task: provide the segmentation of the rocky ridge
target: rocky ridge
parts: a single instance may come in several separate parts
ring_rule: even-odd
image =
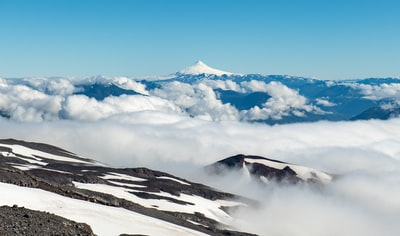
[[[37,188],[70,198],[82,200],[102,205],[123,208],[141,214],[210,235],[249,235],[251,234],[236,231],[224,224],[230,220],[229,208],[253,204],[254,202],[231,194],[218,191],[204,185],[190,182],[184,179],[165,173],[145,168],[114,168],[106,166],[89,159],[83,158],[65,150],[50,145],[9,139],[0,140],[0,182],[31,188]],[[207,202],[207,207],[201,207],[199,202]]]
[[[271,181],[282,183],[294,184],[301,183],[311,183],[321,185],[331,182],[335,176],[312,168],[288,163],[280,161],[259,156],[239,154],[238,155],[232,156],[212,164],[206,167],[207,171],[212,174],[223,174],[227,171],[241,171],[247,173],[250,179],[253,179],[259,182],[267,184]]]

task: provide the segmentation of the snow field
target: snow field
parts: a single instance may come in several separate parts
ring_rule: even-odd
[[[182,236],[191,235],[196,236],[207,235],[202,233],[147,216],[140,214],[121,208],[106,206],[84,201],[61,196],[53,193],[38,189],[22,187],[10,184],[0,183],[0,202],[4,205],[14,206],[14,204],[34,210],[45,211],[79,222],[84,222],[90,225],[95,234],[102,236],[118,235],[123,233],[134,234],[176,236]]]

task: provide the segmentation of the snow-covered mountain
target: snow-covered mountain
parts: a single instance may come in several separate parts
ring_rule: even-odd
[[[185,68],[177,73],[179,76],[179,74],[192,75],[206,74],[213,75],[221,76],[224,75],[233,75],[234,73],[224,71],[220,70],[210,67],[203,62],[199,60],[192,65],[188,67]]]

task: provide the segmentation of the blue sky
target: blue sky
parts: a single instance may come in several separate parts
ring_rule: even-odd
[[[285,74],[312,77],[323,79],[346,79],[374,77],[400,76],[400,1],[378,0],[337,0],[333,1],[323,0],[245,0],[241,1],[225,0],[168,0],[124,0],[47,0],[27,1],[17,0],[0,0],[0,77],[49,76],[91,76],[95,75],[128,76],[165,75],[179,70],[199,60],[219,69],[240,73]]]

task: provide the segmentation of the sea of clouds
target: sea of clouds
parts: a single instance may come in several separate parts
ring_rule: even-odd
[[[140,111],[158,111],[184,115],[204,119],[216,121],[247,121],[271,119],[278,120],[285,116],[294,116],[301,117],[308,113],[325,114],[324,107],[336,106],[324,98],[318,98],[313,101],[303,96],[295,89],[290,88],[279,82],[265,82],[256,80],[244,81],[239,83],[229,80],[204,79],[188,83],[173,81],[164,82],[161,86],[150,89],[140,81],[125,77],[115,77],[109,78],[100,76],[85,78],[34,78],[0,79],[0,114],[13,120],[28,122],[52,121],[63,119],[89,121],[104,119],[117,115],[122,115]],[[230,90],[243,93],[258,92],[264,92],[271,96],[264,104],[245,110],[239,110],[228,103],[223,103],[214,89]],[[97,100],[84,94],[78,94],[82,88],[82,85],[95,84],[93,83],[114,84],[121,88],[135,91],[142,95],[127,95],[107,97],[103,100]],[[398,96],[400,89],[397,85],[387,85],[383,86],[356,85],[363,92],[368,99],[381,99],[387,97]]]
[[[13,138],[52,144],[116,167],[133,167],[146,166],[210,185],[214,187],[258,200],[262,204],[256,209],[248,208],[235,211],[232,226],[238,229],[265,235],[302,235],[306,236],[321,235],[398,235],[400,214],[400,119],[345,122],[321,122],[268,126],[270,125],[240,122],[235,118],[240,114],[228,105],[220,102],[212,90],[217,82],[199,83],[191,87],[179,82],[161,90],[147,91],[141,83],[119,77],[118,82],[127,88],[135,88],[158,96],[125,95],[118,97],[110,97],[100,101],[81,95],[73,95],[76,82],[70,79],[0,80],[0,108],[9,118],[0,118],[0,138]],[[238,153],[257,155],[316,168],[339,176],[336,180],[323,188],[317,189],[307,185],[289,186],[280,186],[272,183],[268,186],[261,186],[240,180],[239,173],[219,178],[207,176],[202,170],[203,166]],[[281,112],[298,107],[311,106],[306,109],[315,109],[295,91],[286,90],[281,84],[246,84],[241,85],[225,82],[218,87],[228,86],[239,89],[267,89],[274,99],[273,91],[276,86],[288,96],[287,102],[271,102],[270,107],[282,108]],[[368,97],[375,91],[382,96],[393,91],[368,87]],[[60,120],[60,110],[64,116]]]

